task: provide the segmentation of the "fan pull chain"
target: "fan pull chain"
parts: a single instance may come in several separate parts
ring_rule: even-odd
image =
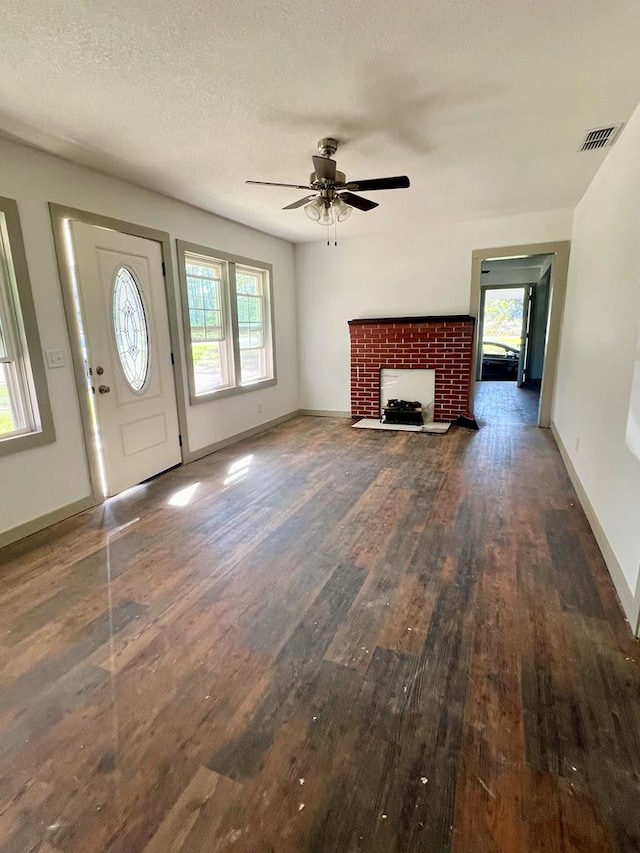
[[[338,218],[334,219],[334,246],[338,247],[337,246],[337,219]]]
[[[330,224],[327,224],[327,246],[330,246]]]

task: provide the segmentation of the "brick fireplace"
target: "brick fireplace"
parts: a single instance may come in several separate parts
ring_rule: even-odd
[[[349,321],[351,345],[351,412],[354,417],[380,417],[380,372],[381,368],[406,369],[435,369],[435,398],[434,421],[454,421],[458,416],[469,414],[474,328],[475,319],[467,315],[445,316],[358,319]]]

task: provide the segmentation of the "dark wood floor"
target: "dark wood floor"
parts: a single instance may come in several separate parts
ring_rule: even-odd
[[[119,851],[123,853],[334,853],[640,851],[640,657],[550,434],[531,425],[535,403],[504,382],[481,387],[479,433],[456,428],[444,436],[352,430],[348,421],[304,417],[160,478],[0,553],[0,847],[3,853]],[[169,505],[172,494],[199,483],[186,506]]]

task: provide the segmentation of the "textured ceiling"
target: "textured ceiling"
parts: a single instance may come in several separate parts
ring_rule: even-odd
[[[604,157],[603,152],[576,153],[586,128],[627,120],[640,99],[639,0],[563,0],[559,3],[530,0],[348,0],[313,3],[302,0],[218,0],[209,4],[187,0],[21,0],[4,6],[0,31],[0,132],[36,146],[292,240],[322,239],[323,231],[299,210],[283,211],[279,208],[303,195],[300,191],[244,185],[244,179],[307,183],[317,139],[331,134],[341,139],[337,165],[351,179],[408,174],[412,188],[371,194],[381,206],[368,214],[356,211],[340,228],[341,235],[387,232],[433,218],[471,218],[575,206]]]

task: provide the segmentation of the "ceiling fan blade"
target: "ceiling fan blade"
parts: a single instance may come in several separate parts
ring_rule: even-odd
[[[380,205],[377,203],[356,195],[350,192],[343,192],[338,195],[346,204],[365,212],[373,209]]]
[[[310,186],[306,185],[299,185],[283,183],[273,182],[260,181],[246,180],[245,183],[249,184],[266,185],[271,186],[286,187],[300,189],[305,189],[309,190],[314,189]]]
[[[297,208],[307,204],[309,202],[316,197],[316,194],[306,196],[282,208],[284,210]]]
[[[374,179],[368,179],[356,181],[349,181],[346,189],[360,191],[369,191],[390,189],[407,188],[411,185],[408,176],[391,177]]]
[[[314,171],[318,180],[322,180],[335,181],[336,175],[336,161],[320,156],[313,156]]]

